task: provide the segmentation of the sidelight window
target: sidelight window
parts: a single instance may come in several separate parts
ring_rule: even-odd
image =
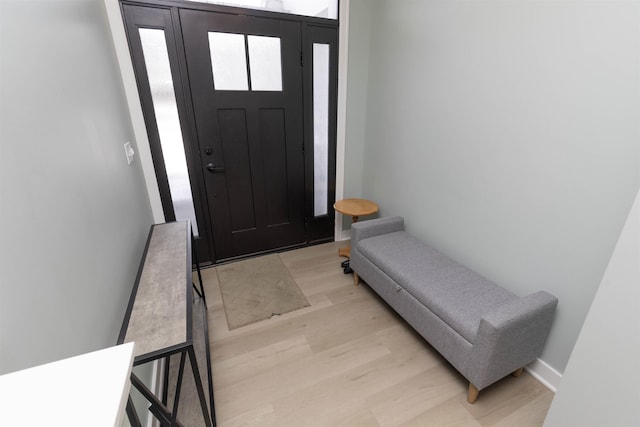
[[[139,31],[151,94],[154,113],[172,201],[176,220],[190,220],[195,237],[199,235],[185,155],[181,126],[178,111],[164,30],[156,29],[140,28]]]
[[[328,214],[328,206],[329,160],[328,152],[329,144],[329,58],[330,48],[329,44],[313,43],[313,124],[314,136],[313,140],[314,154],[314,215],[319,216]]]

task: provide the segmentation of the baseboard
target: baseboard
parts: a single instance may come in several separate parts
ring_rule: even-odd
[[[527,366],[525,368],[527,372],[553,392],[556,393],[562,379],[562,374],[539,358]]]
[[[350,240],[351,232],[351,230],[342,230],[335,236],[335,240],[337,241],[341,241]]]

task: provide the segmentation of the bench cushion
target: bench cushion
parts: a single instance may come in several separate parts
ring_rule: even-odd
[[[469,342],[473,344],[483,315],[497,306],[509,301],[517,299],[515,295],[430,247],[403,231],[400,231],[363,239],[357,243],[358,250],[397,283]]]

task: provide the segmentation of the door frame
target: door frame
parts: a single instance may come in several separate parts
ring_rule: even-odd
[[[339,28],[338,21],[312,17],[178,0],[119,0],[121,15],[128,33],[134,38],[127,40],[131,59],[135,66],[139,98],[144,112],[147,134],[158,190],[165,220],[175,220],[174,211],[163,161],[153,104],[147,82],[146,69],[137,33],[137,27],[163,28],[166,34],[178,111],[182,125],[182,131],[195,211],[201,238],[196,242],[203,259],[216,263],[220,260],[215,251],[210,209],[201,168],[200,150],[194,118],[189,77],[186,68],[186,56],[180,18],[180,10],[194,10],[200,12],[214,12],[219,15],[248,16],[263,19],[294,22],[301,25],[301,66],[304,57],[305,66],[300,95],[309,98],[312,69],[307,63],[311,57],[310,47],[314,38],[332,45],[331,61],[334,65],[331,72],[330,89],[329,133],[330,137],[329,190],[328,196],[332,201],[337,198],[336,185],[337,141],[338,93],[337,82],[339,65],[338,60],[338,44]],[[305,227],[307,236],[301,246],[333,240],[336,228],[332,230],[336,217],[332,204],[328,204],[328,214],[317,218],[313,213],[313,205],[307,202],[304,207]],[[306,184],[305,198],[313,199],[313,184],[309,188],[308,181],[313,179],[313,150],[307,150],[305,157],[305,179]],[[310,112],[314,106],[305,100],[305,128],[313,128]],[[305,147],[309,148],[313,133],[305,129]],[[166,16],[157,23],[154,17],[149,23],[147,16],[155,17],[154,13]],[[125,16],[125,8],[130,13]],[[180,83],[174,80],[179,77]]]
[[[120,0],[103,0],[107,19],[114,47],[117,62],[120,69],[126,101],[129,109],[133,133],[136,142],[135,146],[145,182],[154,223],[166,223],[157,180],[151,154],[151,150],[136,80],[120,6]],[[342,199],[344,195],[346,120],[349,30],[349,20],[350,0],[340,0],[339,9],[338,44],[339,44],[338,61],[337,125],[336,140],[336,153],[335,194],[336,200]],[[344,240],[349,238],[349,232],[343,230],[342,215],[336,215],[334,237],[336,241]],[[147,2],[154,5],[168,5],[173,2],[159,0]]]

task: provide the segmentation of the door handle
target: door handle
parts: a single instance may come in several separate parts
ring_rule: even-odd
[[[209,163],[206,165],[206,169],[211,172],[214,173],[221,173],[225,171],[225,169],[221,167],[216,167],[213,163]]]

